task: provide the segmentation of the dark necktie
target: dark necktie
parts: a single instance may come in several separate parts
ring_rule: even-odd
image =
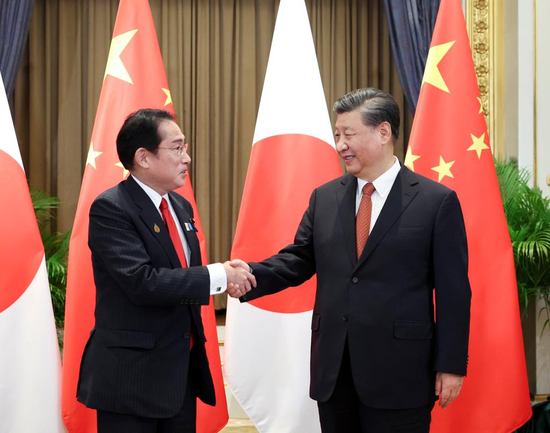
[[[374,184],[370,183],[364,184],[362,197],[356,218],[356,234],[357,256],[359,260],[365,246],[369,235],[371,221],[372,205],[371,196],[375,190]]]

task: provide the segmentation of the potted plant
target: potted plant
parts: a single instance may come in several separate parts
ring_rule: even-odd
[[[52,197],[42,191],[31,189],[31,197],[39,229],[44,246],[46,262],[53,308],[60,348],[62,349],[63,345],[63,335],[66,289],[67,265],[70,232],[62,234],[51,229],[54,218],[54,211],[58,208],[60,203],[58,197]]]
[[[546,318],[542,331],[550,324],[550,199],[543,196],[540,188],[530,186],[531,173],[524,169],[519,169],[516,160],[511,159],[507,162],[496,161],[495,164],[505,212],[514,253],[519,298],[522,315],[525,315],[530,302],[540,299],[544,300],[544,306],[537,314],[544,314]]]

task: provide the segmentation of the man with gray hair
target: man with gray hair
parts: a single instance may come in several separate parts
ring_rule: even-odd
[[[346,167],[347,174],[314,190],[293,243],[263,262],[248,264],[236,259],[230,264],[252,271],[257,280],[258,287],[240,297],[244,302],[301,284],[317,273],[317,291],[312,320],[311,375],[310,395],[318,404],[322,432],[425,433],[429,431],[433,406],[438,397],[441,408],[447,407],[459,394],[467,367],[471,291],[468,279],[468,260],[466,234],[460,205],[455,192],[402,166],[393,154],[400,126],[399,108],[392,96],[374,88],[353,90],[335,102],[334,109],[338,116],[335,126],[336,148]]]

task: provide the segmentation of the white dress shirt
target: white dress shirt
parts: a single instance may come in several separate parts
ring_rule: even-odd
[[[162,196],[153,189],[132,175],[133,178],[136,182],[144,191],[148,196],[161,216],[160,205],[163,197],[167,201],[169,210],[177,226],[179,236],[182,243],[187,262],[190,263],[191,252],[178,219],[172,205],[168,194]],[[208,271],[210,276],[210,295],[224,293],[227,287],[227,276],[222,264],[220,263],[206,265]]]
[[[401,168],[398,159],[394,156],[395,160],[394,164],[384,173],[376,179],[372,181],[365,180],[358,178],[356,197],[356,205],[355,214],[357,214],[362,197],[364,185],[370,182],[374,184],[375,190],[371,197],[372,204],[371,223],[369,233],[371,232],[379,216],[397,176]]]

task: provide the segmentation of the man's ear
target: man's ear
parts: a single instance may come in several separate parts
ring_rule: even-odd
[[[145,148],[141,147],[136,150],[134,157],[134,164],[137,166],[144,168],[149,168],[149,153]]]
[[[382,122],[378,127],[378,128],[382,143],[387,143],[391,141],[392,139],[392,132],[390,124],[387,122]]]

